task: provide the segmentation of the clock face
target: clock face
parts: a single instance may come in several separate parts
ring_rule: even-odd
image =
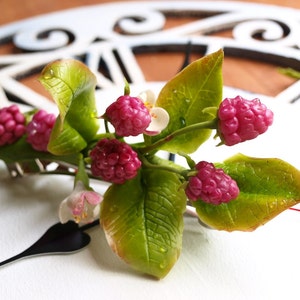
[[[255,4],[234,2],[155,2],[150,1],[141,3],[137,2],[106,4],[82,7],[36,17],[0,27],[0,91],[3,99],[24,102],[33,106],[53,109],[52,104],[47,95],[36,79],[42,68],[48,63],[54,60],[71,57],[76,58],[87,64],[97,77],[99,90],[110,89],[124,84],[124,77],[132,84],[143,84],[151,82],[163,82],[174,76],[187,62],[186,57],[189,62],[221,48],[225,50],[224,75],[225,86],[246,90],[252,93],[264,93],[268,96],[279,98],[288,103],[299,98],[300,92],[299,84],[292,79],[279,73],[278,67],[289,67],[300,70],[299,10]],[[240,79],[251,73],[252,82],[246,82]],[[270,88],[270,79],[275,82]]]

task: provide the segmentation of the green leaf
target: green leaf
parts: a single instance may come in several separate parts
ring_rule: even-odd
[[[218,107],[222,99],[222,73],[223,51],[219,50],[192,63],[179,73],[164,86],[159,95],[157,100],[156,105],[167,110],[170,117],[170,121],[166,129],[159,135],[152,137],[145,136],[145,140],[148,145],[153,143],[169,135],[175,131],[184,127],[201,122],[212,120],[215,116],[210,113],[213,111],[216,113],[216,108],[215,110],[204,111],[208,108]],[[196,151],[199,146],[208,139],[211,133],[211,129],[201,129],[176,137],[165,144],[160,148],[174,153],[179,151],[189,153]]]
[[[72,128],[66,120],[61,127],[61,122],[60,118],[57,118],[56,122],[52,130],[50,140],[47,147],[48,151],[55,155],[66,155],[78,152],[83,149],[87,146],[87,142],[83,138],[73,127]]]
[[[279,72],[284,75],[291,77],[291,78],[300,79],[300,72],[295,70],[296,69],[288,68],[279,68]]]
[[[65,122],[68,123],[67,127],[73,130],[68,130],[68,134],[71,138],[67,147],[75,149],[72,151],[79,151],[83,149],[79,147],[79,145],[83,146],[83,143],[77,143],[77,147],[70,145],[74,140],[81,139],[88,142],[94,138],[99,128],[99,123],[97,119],[97,113],[95,99],[95,93],[96,79],[92,72],[84,64],[79,61],[70,59],[53,62],[47,65],[42,72],[40,79],[40,81],[43,85],[50,93],[58,106],[59,112],[59,116],[56,122],[56,132],[50,138],[51,147],[49,148],[50,152],[52,148],[58,147],[62,149],[58,144],[59,142],[58,138],[61,130],[61,135],[66,135],[63,131]],[[70,135],[72,131],[72,137]]]
[[[59,156],[54,155],[48,152],[43,152],[34,150],[30,144],[26,142],[26,136],[24,136],[16,142],[12,144],[3,146],[0,147],[0,159],[4,161],[9,164],[12,163],[17,162],[19,163],[33,161],[36,159],[44,160],[46,161],[63,162],[75,165],[77,165],[79,157],[78,154]]]
[[[226,204],[216,205],[207,204],[200,200],[193,203],[201,220],[208,225],[216,229],[231,231],[237,230],[246,231],[251,231],[264,224],[288,208],[300,202],[300,171],[293,167],[293,166],[282,160],[274,158],[253,158],[238,154],[221,164],[215,164],[222,169],[234,179],[235,179],[240,189],[240,194],[238,198]]]
[[[181,183],[176,175],[167,171],[149,170],[144,170],[136,178],[121,185],[112,185],[106,192],[102,203],[100,217],[101,222],[109,243],[114,252],[135,269],[141,272],[160,278],[164,277],[170,270],[177,260],[181,252],[183,223],[183,213],[185,209],[186,199],[183,189],[179,189]]]

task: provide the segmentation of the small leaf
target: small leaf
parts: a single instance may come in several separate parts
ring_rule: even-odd
[[[87,143],[77,131],[69,125],[67,121],[64,122],[62,127],[61,125],[61,121],[58,117],[51,133],[51,137],[47,147],[48,151],[55,155],[66,155],[78,152],[85,148],[87,145]]]
[[[216,205],[207,204],[202,201],[193,202],[199,216],[202,221],[215,229],[231,231],[237,230],[246,231],[251,231],[264,224],[288,208],[300,202],[300,171],[295,168],[286,162],[279,159],[271,158],[253,158],[238,154],[221,164],[216,164],[218,168],[223,168],[226,173],[236,180],[240,190],[240,194],[238,198],[226,204]]]
[[[79,61],[71,59],[56,61],[47,65],[42,72],[40,79],[40,81],[43,85],[50,93],[58,106],[59,112],[59,116],[56,121],[56,131],[50,138],[51,146],[49,150],[56,147],[60,147],[58,139],[60,131],[67,130],[64,126],[65,122],[67,122],[68,132],[69,138],[71,138],[67,147],[72,148],[71,144],[73,140],[84,140],[87,142],[91,141],[95,136],[99,128],[99,123],[97,119],[97,113],[95,99],[95,93],[96,79],[92,72],[84,64]],[[74,151],[81,151],[83,148],[73,146]],[[65,133],[60,132],[65,136]]]
[[[141,272],[160,278],[164,277],[170,270],[177,260],[181,251],[183,224],[183,213],[185,209],[186,198],[182,189],[179,189],[181,183],[176,175],[172,173],[164,171],[143,170],[139,176],[134,179],[129,181],[122,185],[113,185],[109,188],[104,197],[101,208],[100,219],[108,241],[114,252],[135,269]]]
[[[204,109],[208,107],[218,107],[222,99],[222,73],[223,51],[220,50],[193,62],[179,73],[164,86],[159,95],[157,100],[156,105],[165,109],[169,113],[170,121],[167,128],[160,134],[156,136],[150,137],[145,136],[145,140],[148,145],[153,143],[167,136],[177,130],[187,126],[201,122],[212,120],[215,116],[211,114],[213,109],[206,113]],[[201,144],[208,139],[211,133],[211,129],[203,129],[182,135],[171,140],[160,148],[172,152],[177,152],[179,151],[189,153],[195,152]],[[216,113],[216,109],[213,111]]]
[[[300,72],[295,70],[296,69],[288,68],[279,68],[279,72],[284,75],[291,77],[291,78],[300,79]]]

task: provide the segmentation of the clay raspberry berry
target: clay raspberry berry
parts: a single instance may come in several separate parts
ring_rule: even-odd
[[[226,98],[220,105],[218,112],[219,123],[218,126],[218,132],[220,137],[224,144],[231,146],[244,141],[253,139],[266,131],[273,121],[273,112],[271,111],[257,99],[251,100],[246,100],[239,96],[232,98]]]
[[[200,161],[196,166],[197,174],[198,175],[190,177],[187,187],[185,191],[188,198],[193,201],[200,200],[211,204],[218,205],[222,203],[226,203],[236,198],[239,193],[239,189],[235,181],[221,169],[215,168],[213,164],[204,161]]]
[[[136,136],[144,132],[149,125],[151,121],[151,117],[149,112],[147,108],[142,101],[142,100],[136,97],[132,97],[128,95],[120,96],[120,97],[106,109],[105,115],[108,120],[114,127],[117,135],[122,136]]]
[[[91,161],[91,171],[94,176],[98,176],[102,178],[107,181],[120,184],[125,182],[126,180],[134,178],[137,174],[138,169],[140,168],[141,164],[136,152],[127,144],[120,141],[116,139],[101,139],[97,144],[90,153]]]
[[[43,110],[39,110],[33,117],[31,121],[29,123],[26,130],[27,134],[27,142],[31,144],[34,149],[38,151],[42,151],[46,152],[47,150],[47,146],[49,142],[51,132],[55,122],[56,118],[54,114],[50,114]]]
[[[25,122],[25,117],[19,110],[18,106],[16,105],[11,105],[11,106],[0,109],[0,146],[11,144],[15,142],[21,137],[23,136],[26,131]]]

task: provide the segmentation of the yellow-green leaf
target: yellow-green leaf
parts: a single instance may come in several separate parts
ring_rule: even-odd
[[[216,166],[222,168],[236,181],[240,189],[240,194],[237,199],[233,200],[227,204],[215,205],[205,203],[201,200],[193,203],[201,220],[213,228],[221,230],[234,231],[234,230],[251,231],[264,224],[288,208],[300,202],[300,171],[286,162],[282,160],[274,158],[253,158],[239,154]]]
[[[206,109],[218,107],[222,99],[222,75],[223,51],[220,50],[193,62],[168,82],[162,89],[157,100],[156,105],[167,110],[170,117],[170,121],[166,129],[160,134],[156,136],[150,137],[145,136],[146,143],[149,145],[159,140],[184,127],[198,123],[212,120],[215,116],[211,114],[212,110],[216,113],[217,109],[211,110]],[[191,153],[195,151],[202,143],[208,139],[211,133],[211,129],[200,129],[175,137],[160,148],[172,152],[182,152]]]
[[[43,70],[39,79],[42,84],[49,92],[58,106],[60,113],[61,121],[63,121],[71,105],[74,98],[75,98],[85,90],[90,89],[94,89],[96,84],[95,76],[91,72],[84,64],[77,60],[71,59],[64,60],[59,60],[51,63],[46,66]]]
[[[101,207],[100,220],[108,241],[115,253],[135,269],[141,272],[160,278],[164,277],[170,270],[176,262],[181,251],[183,224],[183,213],[185,209],[186,198],[182,189],[178,189],[181,183],[176,175],[165,171],[151,171],[143,170],[139,176],[121,185],[112,185],[105,194]]]
[[[49,152],[55,155],[66,155],[78,152],[85,148],[87,145],[86,141],[82,137],[74,128],[69,125],[66,120],[61,127],[61,122],[60,118],[57,118],[56,122],[52,130],[49,142],[47,148]]]
[[[59,110],[59,115],[56,121],[56,132],[51,136],[49,150],[59,148],[63,150],[62,146],[58,144],[63,140],[64,144],[68,149],[66,152],[67,154],[72,148],[74,152],[82,151],[82,141],[88,142],[94,138],[98,131],[99,127],[95,99],[95,93],[96,79],[92,72],[82,62],[72,59],[67,59],[49,63],[44,69],[41,74],[40,81],[43,85],[50,93],[57,105]],[[66,129],[65,123],[67,123],[67,133],[65,133]],[[64,137],[68,135],[69,141]],[[72,144],[75,140],[77,144]]]

